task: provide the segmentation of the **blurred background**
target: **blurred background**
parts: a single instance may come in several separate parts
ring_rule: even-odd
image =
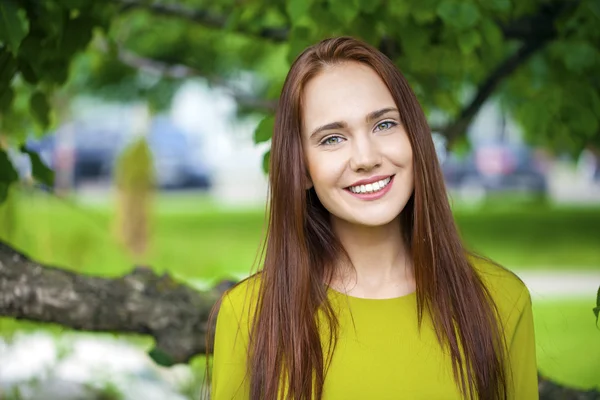
[[[0,148],[8,163],[0,161],[0,240],[41,263],[88,275],[119,278],[140,264],[170,275],[202,291],[225,279],[239,280],[251,273],[264,232],[267,185],[266,165],[277,97],[291,63],[304,47],[330,35],[352,35],[372,43],[392,59],[408,78],[427,114],[459,228],[467,246],[517,272],[532,292],[540,374],[556,384],[580,391],[600,390],[600,334],[593,311],[600,299],[600,2],[594,1],[474,1],[297,0],[266,2],[254,0],[115,0],[100,2],[89,0],[0,0],[0,109]],[[153,338],[115,333],[84,333],[53,325],[1,317],[0,326],[0,399],[198,399],[205,359],[198,355],[189,364],[161,367],[148,356]]]

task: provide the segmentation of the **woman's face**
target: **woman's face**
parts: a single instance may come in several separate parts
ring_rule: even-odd
[[[334,217],[355,224],[370,226],[381,226],[393,221],[403,209],[413,191],[413,168],[412,151],[407,134],[401,123],[398,109],[387,87],[378,74],[368,66],[354,62],[350,62],[326,68],[306,84],[302,100],[302,139],[305,158],[311,182],[321,203]]]

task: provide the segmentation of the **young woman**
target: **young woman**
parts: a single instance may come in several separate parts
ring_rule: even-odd
[[[215,332],[211,399],[313,399],[336,400],[365,399],[538,399],[534,335],[530,295],[523,283],[509,271],[466,251],[454,223],[431,135],[422,109],[404,77],[387,57],[367,44],[345,37],[325,40],[305,50],[293,64],[284,85],[275,118],[270,165],[270,211],[262,270],[227,292],[222,299]]]

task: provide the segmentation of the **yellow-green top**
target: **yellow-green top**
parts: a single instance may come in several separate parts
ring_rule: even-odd
[[[367,299],[348,296],[329,288],[329,297],[339,320],[339,338],[324,384],[323,400],[379,399],[448,400],[462,398],[453,377],[450,357],[439,345],[429,318],[424,318],[420,332],[417,325],[417,306],[415,293],[392,299]],[[509,385],[509,399],[524,400],[539,399],[533,321],[530,295],[528,289],[515,275],[491,264],[481,263],[476,267],[497,304],[508,347]],[[211,400],[249,399],[249,383],[245,373],[250,313],[254,306],[251,301],[258,287],[258,279],[251,278],[231,290],[225,295],[217,318],[211,391]]]

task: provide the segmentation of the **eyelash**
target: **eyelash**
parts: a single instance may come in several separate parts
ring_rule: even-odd
[[[387,121],[383,121],[379,123],[374,127],[376,128],[382,126],[380,125],[389,124],[388,128],[384,128],[384,130],[392,129],[394,127],[398,125],[398,123],[394,121],[389,120]],[[319,143],[320,145],[329,146],[336,144],[340,143],[339,142],[333,143],[327,143],[328,140],[335,138],[340,138],[341,140],[341,136],[337,135],[333,135],[325,138]]]
[[[384,124],[389,124],[390,126],[385,130],[390,129],[398,125],[399,124],[394,121],[389,120],[387,121],[383,121],[377,124],[376,127],[376,128]]]
[[[335,135],[324,138],[320,143],[320,145],[329,146],[336,144],[340,143],[339,142],[333,143],[327,143],[328,140],[336,138],[340,138],[341,140],[341,136]]]

